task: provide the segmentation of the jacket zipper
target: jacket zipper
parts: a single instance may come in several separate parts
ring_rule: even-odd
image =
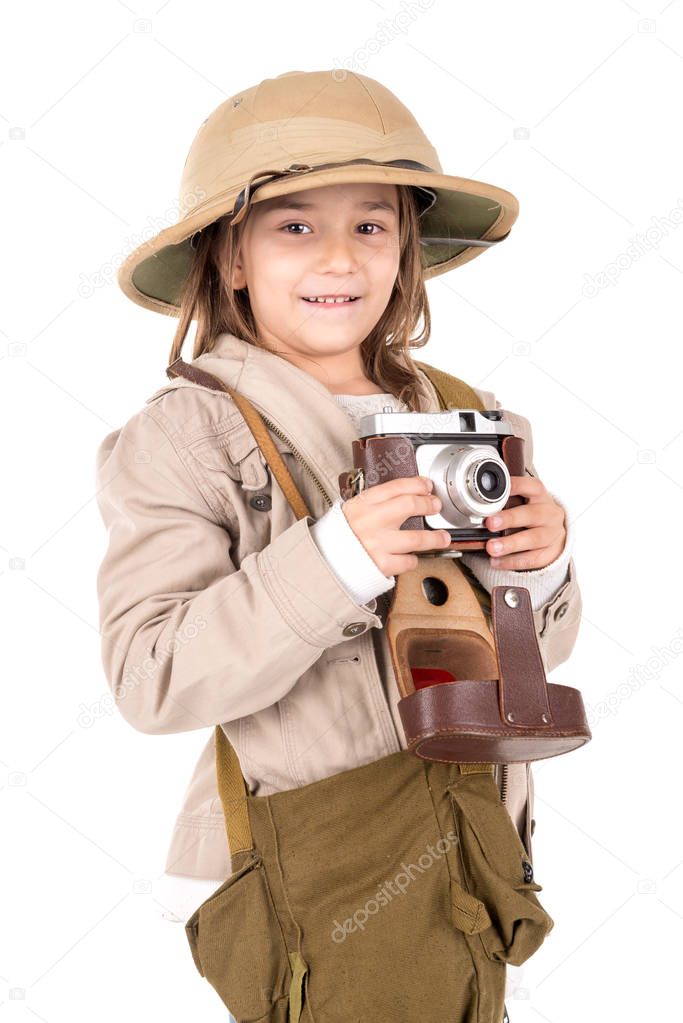
[[[501,764],[501,783],[500,787],[501,795],[501,800],[504,805],[506,801],[508,778],[508,764]]]
[[[312,479],[328,505],[332,506],[333,503],[319,479],[315,475],[313,471],[300,452],[286,435],[270,420],[259,410],[264,421],[275,434],[285,443],[291,448],[292,452],[308,473]]]

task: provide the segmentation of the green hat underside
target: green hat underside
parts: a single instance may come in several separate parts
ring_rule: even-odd
[[[500,205],[489,198],[443,189],[433,189],[437,194],[437,202],[421,219],[421,237],[428,240],[421,241],[424,270],[450,261],[470,246],[459,241],[451,243],[450,238],[482,238],[500,216]],[[177,244],[167,245],[157,253],[141,261],[132,273],[132,281],[135,288],[148,297],[174,306],[178,306],[183,284],[191,266],[194,251],[188,238]]]

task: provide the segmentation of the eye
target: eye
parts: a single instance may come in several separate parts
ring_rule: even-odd
[[[282,226],[281,230],[286,233],[295,234],[304,232],[290,231],[289,228],[300,227],[305,228],[309,225],[306,225],[301,222],[291,222]],[[373,227],[379,229],[375,232],[361,232],[370,237],[374,236],[378,233],[383,232],[384,228],[380,225],[375,223],[367,222],[358,226],[362,227]]]
[[[359,226],[366,227],[375,227],[379,229],[379,232],[383,232],[384,228],[380,225],[375,223],[366,223]]]
[[[294,227],[305,227],[308,225],[298,222],[292,222],[283,226],[281,230],[285,231],[287,233],[300,233],[298,232],[289,232],[287,228]]]

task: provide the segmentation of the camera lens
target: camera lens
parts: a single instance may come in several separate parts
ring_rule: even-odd
[[[510,492],[510,478],[506,464],[492,445],[480,443],[446,445],[430,466],[430,473],[435,479],[443,478],[449,499],[440,513],[456,528],[473,529],[480,528],[483,517],[503,508]]]
[[[493,473],[487,471],[482,473],[480,481],[481,490],[488,492],[494,489],[496,481]]]
[[[499,499],[506,489],[506,479],[499,466],[496,462],[489,460],[484,460],[477,465],[474,474],[473,480],[475,488],[483,499],[489,501],[495,501]]]

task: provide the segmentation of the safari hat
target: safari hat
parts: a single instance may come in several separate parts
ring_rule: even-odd
[[[518,200],[508,191],[484,182],[443,173],[437,153],[411,113],[388,88],[372,78],[344,69],[305,72],[293,71],[269,78],[225,100],[201,123],[192,143],[183,168],[179,199],[179,219],[133,250],[118,269],[118,281],[125,294],[142,307],[177,317],[182,286],[191,266],[197,233],[221,217],[232,213],[231,223],[239,223],[253,203],[308,188],[347,183],[389,183],[412,187],[418,203],[425,280],[464,264],[507,236],[518,215]]]

